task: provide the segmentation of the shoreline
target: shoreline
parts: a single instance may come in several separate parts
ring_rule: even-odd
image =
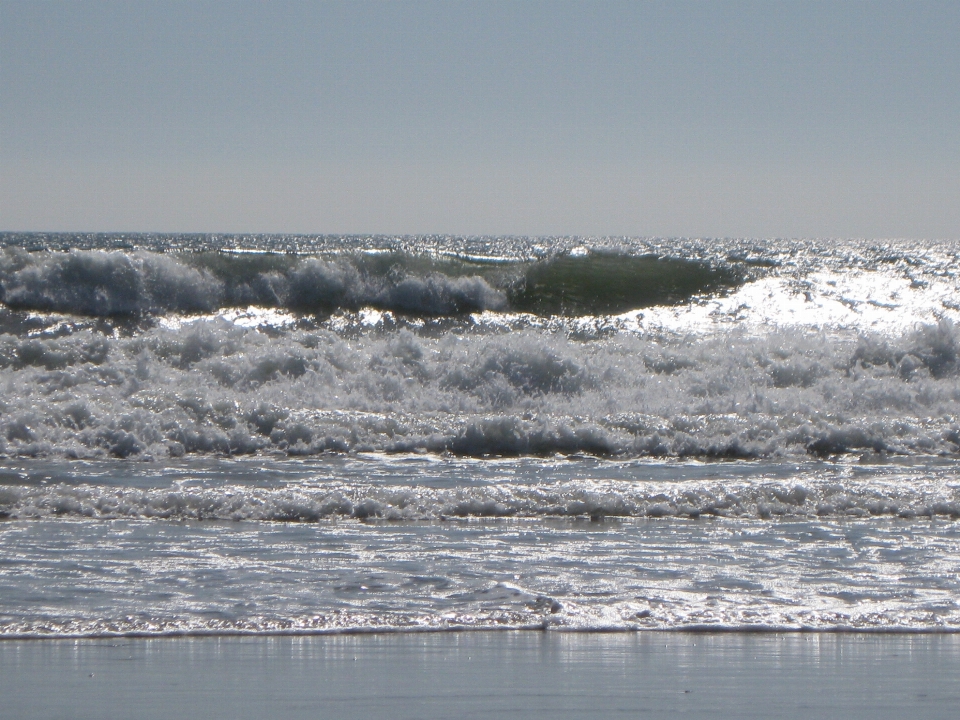
[[[462,634],[543,634],[584,636],[595,635],[632,636],[664,634],[669,635],[689,635],[805,636],[955,636],[960,635],[960,627],[940,628],[840,627],[828,628],[747,626],[743,627],[687,626],[672,628],[647,627],[625,628],[588,628],[566,627],[545,623],[526,626],[489,627],[453,626],[445,628],[426,627],[398,628],[368,628],[256,631],[203,630],[162,633],[117,633],[41,635],[22,634],[0,635],[0,643],[46,641],[162,640],[180,640],[222,638],[229,639],[342,637],[357,636],[442,636]]]

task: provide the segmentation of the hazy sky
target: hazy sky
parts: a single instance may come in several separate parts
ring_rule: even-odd
[[[451,2],[0,2],[0,230],[780,236],[960,237],[960,2]]]

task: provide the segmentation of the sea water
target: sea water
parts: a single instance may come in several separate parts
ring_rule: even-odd
[[[0,638],[326,633],[465,629],[678,630],[695,629],[953,631],[960,627],[960,259],[952,243],[770,240],[6,234],[0,245]]]

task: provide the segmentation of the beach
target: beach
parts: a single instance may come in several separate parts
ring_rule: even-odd
[[[255,718],[605,718],[847,718],[852,719],[953,718],[960,698],[960,636],[939,634],[749,633],[625,633],[488,632],[379,634],[291,637],[124,638],[104,640],[0,641],[0,717],[27,720],[46,718],[141,718],[200,717],[215,720]]]

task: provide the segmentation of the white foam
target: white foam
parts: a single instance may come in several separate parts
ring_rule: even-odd
[[[919,323],[936,323],[943,319],[960,320],[960,312],[955,299],[960,291],[956,281],[933,280],[920,285],[899,274],[875,271],[852,270],[841,272],[814,272],[799,279],[788,276],[765,277],[748,283],[724,296],[698,300],[678,307],[653,308],[624,314],[623,319],[641,330],[702,333],[737,326],[747,329],[767,331],[771,328],[804,328],[820,330],[856,328],[860,331],[893,334],[906,332]]]
[[[740,330],[699,338],[682,336],[646,337],[623,333],[582,340],[578,334],[562,335],[547,327],[491,335],[485,328],[434,337],[374,326],[356,335],[281,329],[290,318],[254,311],[236,321],[221,316],[184,323],[175,328],[156,327],[131,337],[108,337],[88,329],[60,337],[0,336],[0,360],[6,383],[0,443],[8,454],[95,457],[107,454],[144,457],[188,453],[423,451],[483,456],[566,453],[739,457],[870,452],[921,454],[954,453],[960,445],[960,334],[949,321],[892,337],[782,330],[758,336]],[[247,325],[272,324],[269,334]]]
[[[69,313],[98,317],[177,313],[202,314],[225,308],[248,305],[286,308],[309,313],[346,307],[355,308],[368,305],[414,314],[442,315],[505,307],[505,296],[480,277],[452,277],[433,272],[422,275],[400,272],[385,275],[365,274],[351,258],[302,257],[288,267],[279,266],[275,255],[264,255],[260,270],[225,279],[217,275],[212,266],[192,265],[191,257],[143,251],[125,252],[95,250],[31,253],[8,247],[0,255],[0,297],[7,306],[27,310]]]
[[[292,487],[264,488],[234,485],[211,487],[179,486],[149,489],[87,485],[7,486],[0,489],[0,514],[17,519],[69,516],[104,519],[119,518],[296,522],[313,522],[336,517],[391,520],[429,520],[478,517],[509,518],[582,517],[595,520],[607,518],[687,518],[812,519],[878,517],[933,517],[960,518],[960,485],[942,478],[928,479],[911,477],[909,483],[898,477],[888,481],[807,479],[804,483],[786,484],[764,480],[668,483],[647,481],[639,483],[588,479],[533,486],[503,482],[492,485],[451,489],[410,486],[385,487],[361,482],[326,481],[319,478]]]

